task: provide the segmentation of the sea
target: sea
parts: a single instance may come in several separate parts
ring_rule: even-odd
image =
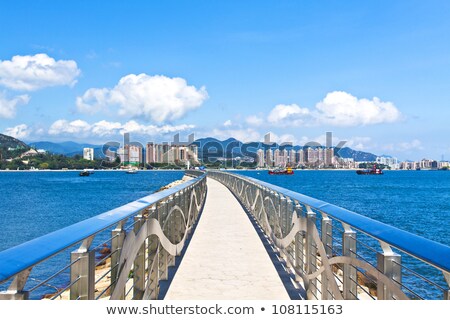
[[[99,214],[150,194],[167,184],[182,177],[183,171],[141,171],[137,174],[129,175],[122,171],[97,171],[89,177],[80,177],[76,171],[0,172],[0,223],[2,227],[0,234],[0,251],[4,250],[43,235]],[[354,171],[322,170],[297,170],[293,176],[282,176],[268,175],[267,171],[247,170],[238,173],[264,181],[328,202],[443,244],[450,246],[450,171],[387,171],[381,176],[357,176]],[[45,278],[38,269],[33,276],[39,279]]]
[[[141,171],[137,174],[127,174],[123,171],[98,171],[87,177],[80,176],[78,171],[58,171],[0,172],[0,224],[2,228],[0,235],[0,251],[78,222],[115,208],[151,194],[173,181],[182,178],[184,172],[172,170],[174,171]]]
[[[296,170],[294,175],[290,176],[282,175],[268,175],[266,171],[248,170],[239,173],[336,205],[393,226],[443,244],[450,246],[450,171],[394,171],[384,170],[384,175],[358,175],[352,170]]]

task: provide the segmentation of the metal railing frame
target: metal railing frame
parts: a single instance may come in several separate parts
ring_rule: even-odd
[[[366,298],[379,299],[411,299],[405,292],[414,292],[411,288],[405,288],[402,279],[402,256],[397,251],[427,264],[443,273],[447,288],[441,288],[442,296],[435,299],[450,299],[448,286],[450,282],[450,247],[424,238],[328,203],[252,178],[220,170],[208,172],[208,176],[217,180],[227,186],[259,224],[276,248],[299,283],[305,287],[308,299],[360,299],[366,293]],[[372,248],[376,254],[374,266],[361,258],[358,249],[358,237],[370,237],[380,248]],[[376,285],[376,294],[367,294],[369,291],[357,282],[362,270]],[[332,234],[342,228],[339,246],[335,251],[336,241]]]
[[[150,195],[117,208],[9,249],[0,252],[0,284],[10,282],[7,290],[0,292],[0,300],[21,300],[30,298],[30,292],[25,289],[32,269],[43,262],[75,245],[81,245],[70,254],[70,264],[62,269],[70,269],[70,280],[68,286],[54,295],[53,299],[62,295],[64,291],[70,290],[69,297],[74,300],[99,299],[95,295],[95,249],[92,245],[94,238],[100,233],[112,228],[110,241],[111,245],[111,267],[108,271],[111,281],[108,287],[102,294],[109,290],[110,299],[125,299],[127,283],[131,274],[133,299],[157,299],[159,291],[159,280],[167,279],[169,266],[173,265],[176,257],[181,253],[187,238],[199,216],[206,196],[206,173],[198,171],[194,172],[186,171],[185,174],[195,178],[171,188]],[[131,230],[125,230],[128,219],[134,219]],[[33,288],[50,285],[44,281]],[[54,275],[47,279],[53,279]]]

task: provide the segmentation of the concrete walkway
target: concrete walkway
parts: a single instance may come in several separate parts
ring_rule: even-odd
[[[243,300],[256,299],[260,300],[275,299],[289,299],[288,294],[260,239],[242,207],[229,190],[220,183],[208,177],[208,192],[203,213],[190,243],[165,297],[166,300]]]

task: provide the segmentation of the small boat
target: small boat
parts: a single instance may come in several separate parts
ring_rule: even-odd
[[[292,175],[294,174],[294,170],[293,172],[292,168],[288,167],[289,168],[283,169],[279,168],[279,169],[270,170],[268,171],[269,175]]]
[[[357,170],[356,173],[359,175],[382,175],[383,173],[384,172],[380,169],[376,168],[375,164],[372,169]]]
[[[87,170],[84,170],[80,172],[79,175],[80,176],[88,176],[92,173],[91,172]]]
[[[138,169],[129,169],[125,171],[127,172],[125,173],[130,174],[137,174],[138,173]]]

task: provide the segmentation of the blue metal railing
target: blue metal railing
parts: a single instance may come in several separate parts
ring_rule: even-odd
[[[326,299],[339,297],[347,299],[359,298],[363,296],[375,299],[383,299],[424,298],[418,293],[424,291],[423,287],[433,287],[432,299],[449,299],[450,265],[450,247],[380,222],[348,210],[308,196],[246,176],[222,171],[212,171],[207,174],[225,184],[240,200],[253,215],[297,276],[309,290],[309,297]],[[442,280],[437,282],[433,279],[427,278],[429,269]],[[334,276],[327,272],[326,265],[333,270]],[[334,288],[329,285],[333,282],[339,283]],[[373,287],[374,291],[370,295],[368,287]],[[418,268],[419,272],[413,271],[412,268]],[[420,275],[421,271],[427,276]],[[368,278],[362,281],[362,277]]]
[[[436,267],[443,271],[450,272],[450,247],[440,243],[430,240],[381,222],[351,211],[323,201],[277,186],[249,177],[244,177],[247,179],[262,186],[269,188],[290,198],[296,200],[317,210],[324,212],[329,216],[349,225],[367,234],[419,259]]]
[[[163,227],[167,223],[173,207],[180,212],[184,221],[180,222],[179,215],[177,222],[184,231],[176,231],[183,233],[181,236],[185,236],[197,217],[199,207],[204,200],[206,189],[206,175],[202,174],[197,177],[166,190],[155,193],[91,218],[11,248],[0,252],[0,284],[14,278],[7,294],[3,291],[0,295],[0,299],[21,299],[28,297],[16,293],[22,292],[30,272],[33,267],[70,248],[77,244],[82,243],[81,247],[78,251],[89,252],[89,248],[95,236],[114,227],[119,226],[119,234],[124,232],[125,222],[131,218],[140,217],[134,222],[140,225],[151,218],[159,222],[162,233],[157,236],[169,236]],[[114,254],[118,253],[124,243],[124,238]],[[181,239],[179,233],[175,238]],[[173,243],[174,239],[168,239]]]

